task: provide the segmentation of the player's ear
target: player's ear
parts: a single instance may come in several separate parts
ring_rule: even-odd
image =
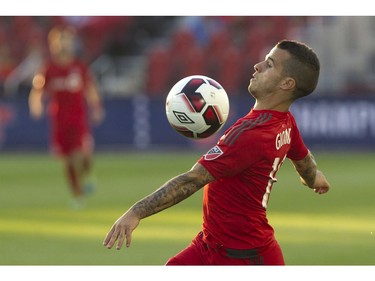
[[[295,79],[294,79],[290,77],[285,77],[281,83],[280,87],[282,88],[280,89],[287,90],[292,90],[296,87],[296,83]]]

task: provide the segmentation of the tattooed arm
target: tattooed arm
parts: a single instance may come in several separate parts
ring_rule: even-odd
[[[317,169],[317,165],[313,155],[309,150],[308,155],[304,159],[297,161],[294,160],[292,161],[295,168],[300,177],[302,183],[312,189],[317,193],[322,194],[328,192],[330,185],[324,175],[321,171]]]
[[[132,234],[133,230],[137,227],[141,219],[145,218],[170,207],[178,203],[187,198],[214,179],[206,169],[201,164],[196,163],[190,171],[175,177],[170,180],[154,192],[136,203],[116,221],[106,236],[103,245],[110,249],[111,249],[115,242],[118,240],[116,249],[120,250],[125,239],[126,241],[126,246],[129,247],[131,243]]]

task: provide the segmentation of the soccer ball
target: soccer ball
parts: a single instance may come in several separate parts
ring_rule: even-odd
[[[222,128],[228,118],[229,112],[229,100],[226,92],[222,86],[216,81],[209,77],[201,75],[192,75],[184,78],[177,82],[171,89],[166,99],[166,115],[169,123],[176,131],[186,137],[194,139],[202,139],[210,136]]]

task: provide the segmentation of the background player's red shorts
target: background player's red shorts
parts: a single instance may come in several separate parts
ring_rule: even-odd
[[[64,156],[69,154],[77,150],[81,150],[88,153],[92,151],[94,145],[92,135],[85,129],[81,127],[69,126],[65,126],[65,128],[61,128],[57,130],[52,130],[51,141],[51,148],[53,153]]]
[[[259,255],[243,258],[237,258],[229,257],[225,249],[220,249],[213,247],[211,247],[203,241],[201,232],[193,240],[191,244],[175,256],[171,258],[167,261],[166,265],[285,265],[283,255],[280,246],[276,241]]]

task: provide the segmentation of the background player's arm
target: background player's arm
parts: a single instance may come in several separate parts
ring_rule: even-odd
[[[33,119],[39,119],[43,116],[44,112],[43,95],[45,83],[45,77],[43,74],[39,73],[34,76],[34,77],[32,81],[32,88],[29,95],[29,106],[30,114]]]
[[[129,247],[131,242],[131,236],[132,232],[138,225],[141,219],[145,218],[170,207],[189,197],[205,185],[215,179],[211,175],[201,164],[196,163],[190,171],[175,177],[170,180],[154,192],[135,204],[117,220],[108,233],[103,243],[106,247],[110,249],[118,239],[117,249],[121,248],[125,238],[126,240],[126,246]]]
[[[328,192],[330,185],[324,175],[321,171],[317,169],[317,165],[313,155],[309,150],[308,154],[304,159],[296,161],[297,160],[291,160],[296,170],[300,177],[302,183],[312,189],[317,193],[322,194]]]
[[[101,123],[104,118],[104,110],[102,104],[101,99],[97,85],[94,80],[92,80],[88,82],[86,90],[86,97],[90,112],[91,121],[92,121],[94,125],[97,125]]]

